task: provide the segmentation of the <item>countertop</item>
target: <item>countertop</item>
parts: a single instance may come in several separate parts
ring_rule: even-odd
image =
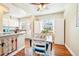
[[[0,39],[2,37],[11,36],[20,35],[21,34],[25,34],[25,32],[20,32],[18,33],[0,33]]]

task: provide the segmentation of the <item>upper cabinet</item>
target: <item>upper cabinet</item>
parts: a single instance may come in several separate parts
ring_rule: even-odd
[[[19,26],[19,22],[18,19],[14,18],[10,18],[10,16],[4,16],[3,19],[3,26],[14,27],[18,27]]]
[[[8,12],[8,8],[0,4],[0,32],[3,32],[3,15]]]

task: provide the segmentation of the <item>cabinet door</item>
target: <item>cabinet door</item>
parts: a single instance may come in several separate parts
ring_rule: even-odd
[[[5,38],[4,40],[3,38],[4,47],[3,45],[4,55],[7,55],[9,52],[9,41],[8,43],[9,38]]]
[[[17,48],[17,40],[16,36],[14,36],[12,37],[13,41],[13,50],[14,52]]]
[[[1,38],[0,41],[0,55],[7,55],[9,50],[8,47],[8,40],[3,38]]]
[[[21,34],[23,35],[18,35],[17,40],[17,49],[20,49],[24,47],[25,45],[25,34]]]
[[[0,57],[2,54],[2,45],[1,47],[2,41],[1,40],[3,39],[0,38]]]
[[[1,42],[1,55],[4,55],[5,53],[5,48],[6,50],[4,40],[2,37]]]
[[[9,44],[9,53],[13,52],[12,51],[12,38],[10,37],[8,42]]]

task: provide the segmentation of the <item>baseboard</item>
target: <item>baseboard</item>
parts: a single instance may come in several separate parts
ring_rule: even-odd
[[[15,51],[8,55],[9,56],[13,56],[18,52],[25,48],[25,46],[23,46],[23,47]]]
[[[54,42],[54,44],[63,45],[65,44],[62,44]]]
[[[72,56],[76,56],[76,55],[65,43],[65,46],[72,55]]]
[[[55,44],[64,45],[64,43],[54,42]]]

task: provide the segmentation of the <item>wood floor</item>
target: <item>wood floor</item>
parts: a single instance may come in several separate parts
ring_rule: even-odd
[[[71,54],[70,53],[64,45],[55,44],[53,45],[54,53],[56,56],[71,56]]]
[[[52,48],[54,51],[54,55],[57,56],[71,56],[70,52],[68,51],[64,45],[54,44],[53,43]],[[25,50],[24,49],[22,50],[15,55],[16,56],[25,56]],[[30,48],[30,41],[28,40],[25,41],[25,46],[26,48]],[[28,56],[28,51],[26,51],[26,56]],[[36,56],[38,56],[38,54],[33,54]]]

